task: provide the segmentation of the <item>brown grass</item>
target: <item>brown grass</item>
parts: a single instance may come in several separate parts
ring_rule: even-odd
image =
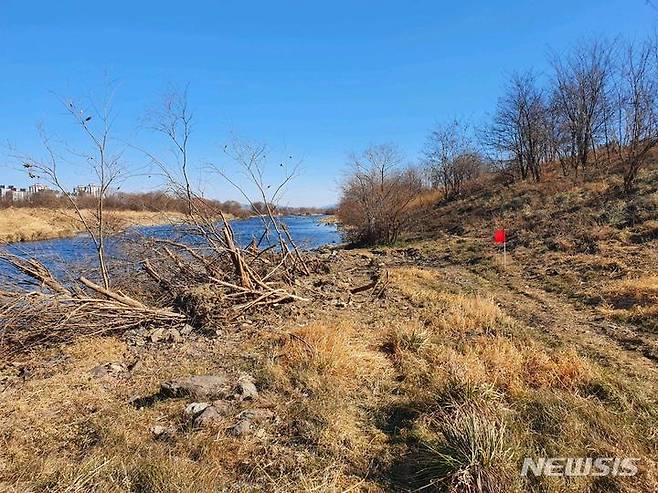
[[[419,462],[415,473],[424,478],[419,487],[435,481],[449,491],[515,491],[526,488],[511,465],[528,456],[592,456],[592,445],[602,454],[645,457],[642,475],[633,484],[612,478],[609,487],[624,491],[648,491],[656,485],[655,465],[656,453],[644,436],[655,436],[655,428],[647,414],[656,415],[655,399],[646,382],[624,374],[614,374],[579,350],[575,339],[568,345],[546,344],[536,331],[506,315],[491,297],[484,297],[478,292],[465,293],[438,273],[427,269],[399,268],[390,273],[395,287],[419,308],[403,326],[389,334],[389,345],[395,357],[394,361],[401,375],[402,391],[418,414],[413,431],[419,443],[410,445]],[[592,477],[575,480],[570,491],[589,491],[593,486]],[[562,484],[542,478],[539,482],[546,491],[562,491]],[[489,486],[479,490],[470,482],[474,473]],[[507,431],[502,437],[491,433],[506,425]],[[483,424],[464,428],[464,419]],[[625,414],[619,415],[618,406],[623,406]],[[446,453],[455,455],[446,463]],[[492,431],[482,431],[492,423]],[[434,477],[426,477],[428,472],[434,471]]]
[[[616,318],[643,324],[652,329],[658,331],[658,276],[647,276],[643,277],[623,280],[611,283],[604,288],[602,296],[606,303],[601,309],[603,313]]]
[[[0,243],[4,243],[40,240],[72,236],[82,233],[85,229],[72,210],[61,210],[42,208],[9,208],[0,210]],[[107,220],[111,231],[118,231],[131,226],[146,225],[153,225],[179,221],[183,218],[180,213],[168,212],[107,211]],[[93,221],[94,211],[85,209],[84,213],[89,220]]]
[[[607,478],[604,487],[598,478],[577,478],[567,484],[569,491],[654,491],[658,484],[655,470],[658,409],[653,374],[640,372],[641,366],[610,366],[616,352],[592,354],[576,333],[567,339],[554,339],[508,312],[496,301],[496,296],[432,268],[392,267],[385,301],[372,300],[362,310],[324,307],[252,333],[138,351],[114,339],[82,339],[64,348],[39,351],[5,370],[28,364],[35,369],[29,380],[0,394],[0,489],[19,491],[310,491],[396,491],[430,486],[444,491],[565,491],[565,482],[546,478],[526,481],[517,474],[524,457],[616,456],[641,458],[641,474],[636,478]],[[206,431],[186,428],[182,412],[188,400],[165,400],[139,410],[127,403],[132,396],[153,394],[162,380],[182,375],[221,372],[235,377],[246,369],[255,375],[261,396],[255,404],[233,403],[222,424]],[[237,439],[225,433],[238,411],[253,405],[273,410],[277,419],[252,435]],[[87,370],[106,361],[130,361],[134,354],[142,355],[142,367],[129,378],[100,380],[90,377]],[[177,426],[178,434],[169,441],[155,440],[148,430],[156,424]]]

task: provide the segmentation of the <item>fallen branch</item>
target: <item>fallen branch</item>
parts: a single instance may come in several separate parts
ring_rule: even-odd
[[[146,309],[146,306],[140,302],[126,296],[115,293],[96,284],[82,276],[78,279],[82,284],[96,292],[116,301],[124,305],[129,306],[140,309]]]

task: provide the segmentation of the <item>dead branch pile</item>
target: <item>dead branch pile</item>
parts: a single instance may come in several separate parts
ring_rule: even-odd
[[[2,252],[0,260],[12,266],[27,277],[25,281],[31,283],[32,289],[26,287],[0,292],[0,351],[10,353],[24,351],[34,346],[66,341],[78,335],[117,333],[140,326],[170,326],[183,324],[187,317],[170,309],[150,307],[122,293],[109,290],[83,277],[75,284],[67,286],[58,281],[44,265],[37,261]]]
[[[139,286],[130,273],[116,279],[110,289],[82,276],[72,283],[62,283],[40,262],[0,251],[0,261],[8,264],[23,274],[22,283],[15,282],[10,291],[0,291],[0,350],[23,351],[37,345],[64,342],[76,336],[115,333],[138,328],[176,327],[187,323],[199,327],[210,323],[221,324],[251,312],[295,301],[309,301],[298,292],[298,277],[309,274],[309,267],[304,257],[280,223],[276,225],[277,238],[268,247],[260,248],[255,242],[245,249],[239,246],[229,223],[220,211],[221,222],[216,223],[205,216],[191,216],[189,222],[203,240],[204,248],[198,248],[171,240],[153,239],[143,246],[141,255],[132,254],[132,259],[138,259],[142,272],[150,282]]]
[[[229,222],[220,214],[222,220],[218,227],[212,222],[196,222],[202,237],[214,240],[206,242],[208,246],[202,250],[169,240],[153,240],[152,253],[142,264],[145,272],[164,290],[170,293],[174,305],[189,316],[191,322],[197,326],[208,322],[232,320],[252,310],[294,301],[309,301],[294,290],[298,277],[309,274],[309,268],[303,256],[281,224],[277,225],[277,241],[261,249],[255,241],[244,249],[238,245]]]

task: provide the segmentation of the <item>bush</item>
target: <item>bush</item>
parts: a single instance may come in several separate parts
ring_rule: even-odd
[[[420,174],[414,169],[402,167],[403,157],[396,147],[389,145],[377,145],[369,148],[359,155],[352,156],[350,164],[351,172],[344,182],[337,214],[342,224],[349,228],[348,233],[354,242],[363,244],[394,243],[409,227],[416,210],[411,204],[423,190]]]
[[[510,482],[505,473],[505,465],[511,461],[511,453],[505,442],[506,431],[504,425],[493,421],[480,415],[470,413],[465,416],[436,423],[443,437],[440,443],[425,443],[427,455],[421,462],[420,476],[427,482],[427,486],[444,486],[447,490],[474,493],[491,493],[508,490]]]

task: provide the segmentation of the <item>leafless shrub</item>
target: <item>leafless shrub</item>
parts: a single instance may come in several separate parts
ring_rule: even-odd
[[[393,145],[378,145],[370,147],[360,154],[350,156],[350,173],[343,182],[341,197],[338,209],[338,215],[343,224],[351,228],[352,237],[355,241],[369,244],[380,243],[393,243],[408,227],[413,217],[412,210],[409,206],[422,190],[422,181],[419,173],[411,168],[402,168],[403,158],[399,150]]]
[[[111,148],[111,133],[113,116],[112,109],[112,93],[110,88],[101,107],[96,106],[92,101],[90,111],[74,100],[63,101],[65,108],[86,137],[89,144],[89,151],[73,152],[72,156],[87,163],[98,180],[99,194],[91,199],[91,205],[95,211],[93,222],[88,220],[74,194],[65,187],[60,178],[61,167],[67,165],[67,160],[57,151],[53,142],[48,136],[43,128],[38,129],[47,158],[43,159],[23,155],[19,157],[29,177],[43,180],[56,189],[70,204],[94,244],[97,254],[99,275],[105,288],[109,290],[110,282],[106,261],[105,246],[106,237],[105,222],[105,199],[111,189],[122,176],[122,152]]]
[[[576,46],[568,56],[563,58],[555,57],[553,61],[554,75],[551,104],[555,113],[556,123],[554,127],[558,132],[558,139],[566,149],[570,164],[576,173],[586,168],[590,156],[607,133],[608,118],[610,115],[609,102],[613,65],[612,45],[601,41],[596,41]]]

